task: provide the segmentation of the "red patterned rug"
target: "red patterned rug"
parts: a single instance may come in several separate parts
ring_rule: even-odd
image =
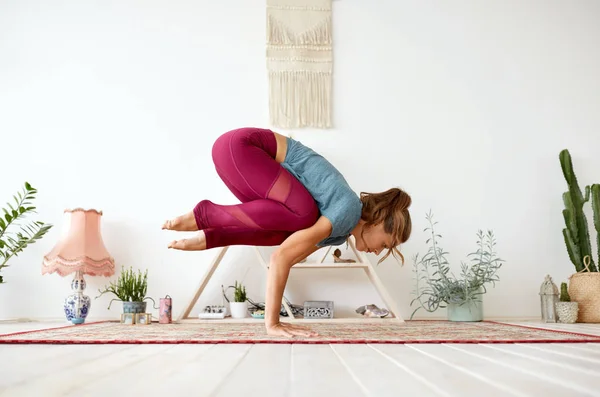
[[[213,323],[198,323],[135,325],[125,325],[115,322],[100,322],[0,335],[0,344],[159,344],[182,343],[186,344],[209,343],[312,343],[316,344],[331,343],[553,343],[600,342],[600,336],[511,325],[486,321],[477,323],[456,323],[444,321],[408,321],[402,324],[388,322],[347,324],[341,323],[319,323],[307,324],[320,335],[312,338],[296,337],[292,339],[281,337],[273,337],[266,335],[263,323],[217,323],[218,320]]]

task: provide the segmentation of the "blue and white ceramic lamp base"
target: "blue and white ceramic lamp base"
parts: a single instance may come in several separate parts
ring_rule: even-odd
[[[71,284],[72,294],[67,297],[64,302],[64,309],[67,320],[74,324],[83,324],[89,312],[91,304],[91,300],[89,296],[82,294],[86,287],[86,283],[83,277],[83,273],[79,271],[75,274]]]

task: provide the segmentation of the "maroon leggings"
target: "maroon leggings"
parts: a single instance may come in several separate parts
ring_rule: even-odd
[[[205,231],[207,248],[237,245],[271,246],[279,245],[294,232],[311,226],[317,221],[319,213],[315,200],[302,184],[276,161],[277,142],[274,133],[268,129],[244,128],[227,132],[218,138],[212,147],[212,155],[217,173],[229,189],[243,203],[235,205],[219,205],[207,200],[200,201],[193,210],[198,228]]]

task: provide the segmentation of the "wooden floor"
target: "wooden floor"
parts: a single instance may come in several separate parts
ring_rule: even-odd
[[[447,345],[418,344],[396,345],[335,345],[232,344],[220,345],[0,345],[0,396],[38,397],[71,396],[172,396],[316,397],[333,395],[337,397],[371,396],[375,397],[398,396],[478,396],[600,396],[600,344],[511,344]],[[544,325],[533,323],[518,323],[600,335],[600,324]],[[0,323],[0,334],[55,326],[55,323]]]

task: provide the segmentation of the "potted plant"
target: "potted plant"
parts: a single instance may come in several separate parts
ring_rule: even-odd
[[[247,315],[247,301],[246,288],[242,284],[235,281],[235,285],[229,288],[234,288],[234,301],[230,303],[230,310],[232,318],[245,318]]]
[[[18,225],[16,222],[25,218],[28,214],[36,212],[36,207],[33,206],[31,201],[35,199],[36,189],[31,186],[27,181],[22,191],[13,196],[14,200],[14,205],[7,201],[7,207],[3,208],[0,214],[0,271],[9,266],[7,263],[13,256],[17,256],[28,246],[40,239],[51,229],[53,225],[44,223],[39,221],[34,221],[24,225]],[[10,226],[20,226],[19,231],[9,231]],[[4,282],[3,276],[0,273],[0,284]]]
[[[571,298],[578,303],[578,322],[600,323],[600,310],[595,309],[600,305],[600,272],[593,259],[587,220],[584,210],[584,206],[590,199],[593,212],[593,221],[596,232],[596,239],[599,252],[598,257],[600,262],[600,184],[595,184],[585,187],[582,193],[573,167],[571,156],[566,148],[560,152],[559,157],[563,175],[568,185],[568,191],[563,193],[563,218],[566,226],[562,230],[563,237],[569,258],[573,264],[576,272],[569,277],[568,291]]]
[[[578,303],[571,301],[567,288],[567,283],[562,282],[559,300],[556,304],[556,311],[558,318],[559,322],[564,323],[576,323],[578,316]]]
[[[108,310],[114,300],[123,301],[123,313],[147,313],[146,309],[147,303],[143,300],[148,299],[156,302],[150,297],[146,297],[147,287],[147,270],[142,274],[141,269],[135,274],[132,267],[126,270],[122,270],[116,282],[112,281],[103,290],[99,290],[100,294],[96,299],[106,293],[111,293],[118,297],[109,301]]]
[[[496,243],[493,232],[489,230],[486,235],[481,231],[477,232],[478,240],[478,250],[467,255],[472,257],[472,264],[468,265],[461,261],[461,277],[455,277],[450,271],[450,266],[445,256],[447,254],[440,246],[438,240],[442,237],[433,229],[437,222],[433,222],[433,217],[430,210],[426,217],[429,223],[425,231],[429,230],[431,235],[426,242],[431,244],[426,254],[420,258],[418,253],[414,257],[414,270],[416,274],[416,287],[414,293],[417,297],[411,302],[411,306],[416,303],[420,306],[412,312],[411,319],[420,308],[432,313],[440,308],[447,308],[447,320],[452,321],[483,321],[483,303],[482,296],[487,292],[486,285],[500,280],[496,274],[502,265],[503,260],[497,257],[494,248]]]

